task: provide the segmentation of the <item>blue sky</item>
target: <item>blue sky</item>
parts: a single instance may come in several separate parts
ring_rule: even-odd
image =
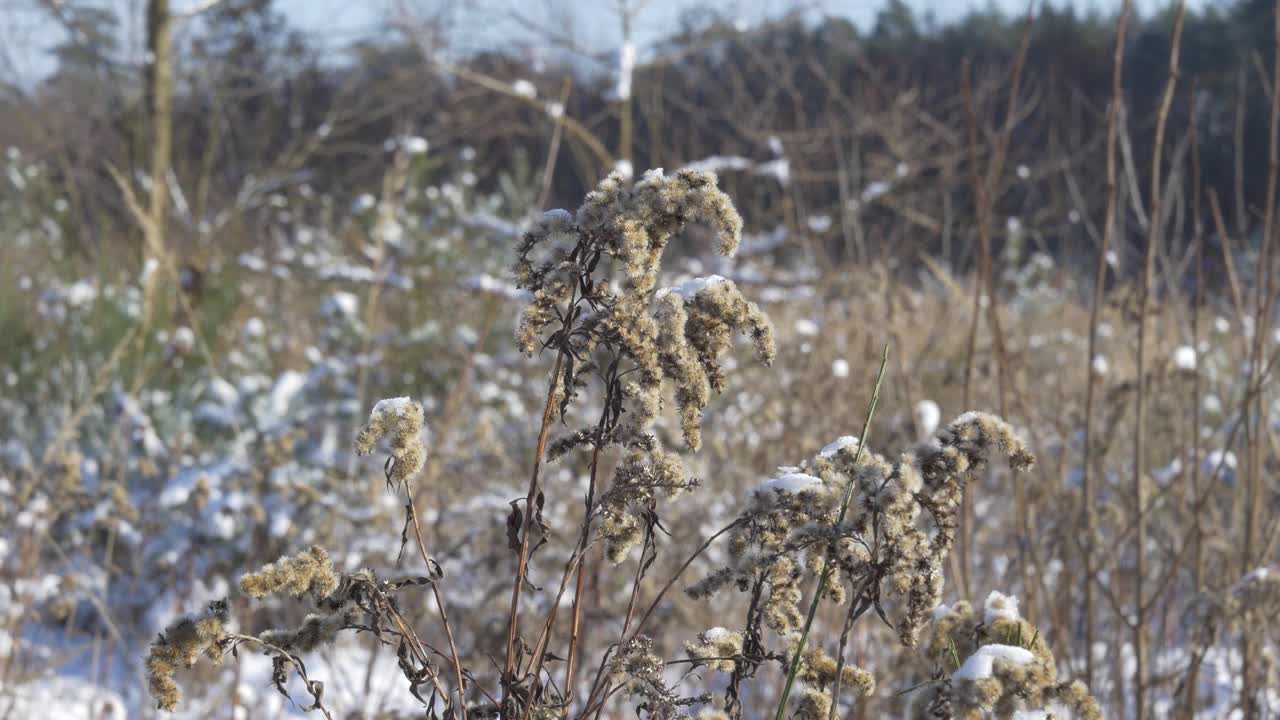
[[[278,7],[318,45],[337,51],[356,39],[380,35],[392,18],[431,11],[434,7],[454,5],[450,18],[455,30],[451,41],[466,49],[505,41],[509,37],[529,37],[513,18],[518,12],[538,24],[566,34],[589,50],[606,50],[619,44],[620,32],[614,0],[474,0],[458,11],[456,3],[433,0],[277,0]],[[814,14],[841,14],[866,27],[883,3],[879,0],[818,0],[814,2],[791,0],[630,0],[631,4],[644,6],[636,21],[635,36],[641,48],[664,35],[686,11],[696,7],[713,7],[749,23],[780,15],[801,4],[813,9]],[[60,39],[60,30],[42,12],[34,10],[35,0],[0,0],[0,71],[8,80],[16,77],[25,82],[46,75],[53,67],[47,49]],[[931,11],[941,20],[951,19],[972,8],[997,7],[1014,14],[1025,11],[1026,0],[910,0],[910,4],[922,13]],[[97,0],[100,4],[113,6],[126,20],[122,41],[130,58],[140,59],[142,0]],[[1111,10],[1118,5],[1117,0],[1074,0],[1077,8]],[[1167,5],[1164,0],[1136,0],[1137,7],[1146,14]],[[193,5],[200,0],[172,0],[175,9]],[[1190,0],[1193,7],[1203,6],[1216,0]]]

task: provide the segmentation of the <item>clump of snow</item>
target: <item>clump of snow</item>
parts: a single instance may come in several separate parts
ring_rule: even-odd
[[[614,171],[619,173],[628,180],[634,176],[634,167],[631,160],[627,159],[620,159],[615,162]]]
[[[838,358],[832,361],[832,373],[835,378],[847,378],[850,371],[850,367],[848,361],[842,358]]]
[[[191,352],[195,345],[195,335],[193,330],[189,327],[184,325],[175,329],[171,342],[173,347],[177,352],[185,354]]]
[[[330,317],[338,317],[355,318],[358,312],[359,300],[355,294],[344,291],[338,291],[327,297],[321,304],[321,313]]]
[[[413,400],[407,396],[402,397],[383,399],[378,401],[371,410],[370,417],[371,422],[379,418],[390,416],[403,416],[411,410],[413,404]]]
[[[676,294],[687,300],[707,289],[728,282],[726,278],[718,275],[691,278],[671,286],[657,290],[656,297],[661,298],[670,293]]]
[[[67,288],[65,297],[67,304],[73,307],[83,307],[92,303],[97,297],[97,290],[93,285],[81,279]]]
[[[1251,582],[1264,580],[1269,576],[1272,571],[1267,566],[1262,566],[1251,571],[1241,578],[1240,584]]]
[[[615,91],[615,95],[618,100],[625,100],[631,96],[632,88],[632,78],[636,62],[637,50],[635,44],[626,41],[619,50],[619,60],[617,80]]]
[[[532,99],[537,97],[538,92],[536,86],[530,81],[526,79],[518,79],[512,85],[512,89],[514,93],[520,96]]]
[[[929,437],[935,433],[940,423],[941,415],[940,407],[934,400],[924,399],[917,403],[914,409],[914,418],[917,429],[921,437]]]
[[[873,181],[864,188],[861,194],[861,198],[863,202],[870,202],[888,193],[891,188],[890,183],[883,181]]]
[[[781,185],[788,185],[790,178],[790,168],[789,161],[785,158],[781,158],[756,166],[753,174],[760,176],[774,177]]]
[[[307,380],[306,374],[295,370],[286,370],[277,379],[269,394],[265,408],[261,408],[259,412],[259,418],[263,427],[272,428],[282,425],[286,422],[292,404],[305,385]]]
[[[1005,595],[997,591],[991,591],[984,603],[984,624],[991,625],[998,619],[1005,619],[1015,621],[1019,619],[1018,601],[1016,597]]]
[[[831,216],[825,215],[814,215],[807,218],[807,223],[810,229],[814,232],[820,234],[827,232],[832,226],[833,222]]]
[[[1173,360],[1175,368],[1182,371],[1195,372],[1197,365],[1197,355],[1195,349],[1187,344],[1174,349]]]
[[[739,156],[711,156],[686,164],[684,169],[717,173],[727,170],[747,170],[753,167],[753,163],[750,159]]]
[[[823,447],[819,454],[824,458],[830,458],[834,456],[841,450],[847,447],[857,448],[858,438],[850,435],[840,437]]]
[[[718,626],[706,630],[703,634],[704,639],[709,642],[714,643],[725,638],[731,634],[731,631],[723,627]]]
[[[1094,375],[1099,376],[1105,376],[1109,370],[1109,364],[1107,358],[1100,354],[1096,354],[1091,361],[1091,369]]]
[[[754,493],[758,495],[771,493],[773,491],[788,493],[799,493],[807,491],[816,491],[823,487],[822,482],[819,478],[803,473],[793,472],[763,482],[755,488]]]
[[[999,660],[1016,665],[1025,665],[1031,663],[1034,659],[1034,655],[1027,649],[1015,646],[993,644],[982,646],[964,662],[962,666],[953,673],[952,681],[977,681],[993,677],[994,665],[995,661]]]
[[[1167,465],[1152,471],[1152,475],[1159,483],[1166,484],[1172,481],[1180,475],[1182,471],[1182,464],[1180,458],[1175,458]]]
[[[544,219],[548,221],[556,221],[571,224],[573,221],[573,216],[568,210],[561,208],[548,210],[543,213]]]
[[[1211,474],[1218,473],[1221,468],[1221,474],[1225,479],[1229,480],[1233,478],[1238,465],[1238,460],[1234,453],[1228,450],[1220,449],[1216,449],[1208,453],[1202,469]]]
[[[259,318],[253,317],[246,320],[243,330],[245,336],[249,338],[261,338],[265,333],[265,323]]]
[[[410,155],[421,155],[426,153],[429,148],[429,142],[424,138],[417,136],[414,136],[403,139],[402,146],[405,152]]]
[[[819,325],[811,319],[800,319],[795,322],[795,330],[798,335],[809,337],[815,336],[819,333],[820,329]]]

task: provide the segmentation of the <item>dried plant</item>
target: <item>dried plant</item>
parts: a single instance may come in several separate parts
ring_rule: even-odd
[[[1017,599],[992,591],[981,609],[976,609],[963,600],[952,607],[941,606],[934,612],[927,654],[934,667],[934,678],[921,689],[914,703],[914,718],[956,718],[972,720],[993,716],[999,718],[1025,717],[1027,713],[1040,712],[1045,717],[1099,720],[1103,717],[1098,704],[1083,682],[1059,682],[1054,658],[1044,638],[1036,628],[1019,616]]]
[[[338,578],[334,573],[332,562],[324,548],[313,546],[293,557],[285,557],[262,568],[257,572],[247,574],[241,577],[239,586],[242,593],[255,599],[262,599],[269,595],[283,591],[296,597],[310,593],[315,600],[322,600],[330,595],[338,587]]]
[[[634,184],[617,174],[608,177],[575,214],[552,210],[524,237],[518,248],[515,278],[530,294],[516,337],[525,353],[546,349],[555,355],[532,476],[522,509],[515,501],[505,529],[516,564],[499,698],[488,692],[459,654],[442,593],[443,572],[427,550],[414,501],[413,481],[425,465],[424,407],[407,397],[379,401],[355,439],[355,451],[367,456],[386,440],[386,489],[406,496],[400,555],[413,537],[428,575],[381,579],[371,570],[341,573],[318,544],[240,577],[241,594],[257,601],[281,594],[305,601],[307,614],[299,624],[254,635],[229,634],[227,604],[214,604],[205,615],[178,621],[155,643],[148,661],[153,694],[160,707],[173,710],[178,700],[173,671],[250,644],[272,657],[274,686],[287,697],[290,677],[297,676],[314,702],[308,707],[326,714],[323,682],[309,678],[303,658],[347,631],[365,633],[394,650],[400,671],[430,716],[482,716],[523,718],[589,717],[621,694],[651,719],[742,717],[741,689],[763,665],[776,664],[785,680],[778,713],[783,714],[793,681],[802,684],[792,714],[807,720],[838,716],[842,688],[859,698],[872,696],[878,683],[870,670],[845,662],[844,647],[852,625],[872,609],[905,646],[914,646],[942,598],[943,567],[956,535],[961,496],[971,476],[998,455],[1016,471],[1029,470],[1035,459],[1009,425],[992,415],[970,411],[892,461],[865,447],[887,361],[887,348],[860,440],[844,435],[798,467],[784,469],[754,490],[736,519],[690,554],[641,613],[642,583],[658,558],[664,501],[698,488],[679,453],[666,447],[658,420],[671,397],[685,450],[701,447],[703,415],[715,394],[726,390],[727,355],[735,333],[748,337],[761,364],[770,365],[777,353],[769,319],[731,280],[715,275],[658,288],[663,251],[692,222],[710,226],[724,255],[737,248],[742,222],[710,173],[651,171]],[[1035,662],[1011,664],[981,635],[970,633],[958,648],[994,669],[970,687],[956,677],[930,687],[929,703],[998,711],[1048,699],[1090,708],[1078,688],[1054,685],[1053,659],[1034,637],[1024,650]],[[531,558],[555,536],[538,470],[544,461],[571,463],[590,451],[582,523],[535,637],[520,632],[522,593],[542,591],[529,578]],[[687,569],[720,538],[726,539],[726,562],[687,590],[698,601],[732,587],[750,597],[743,629],[710,628],[683,645],[688,658],[669,662],[646,628],[662,600]],[[631,592],[617,639],[589,658],[596,668],[588,687],[575,682],[575,670],[582,661],[580,613],[589,551],[598,545],[613,566],[628,562],[638,546],[638,564],[620,576]],[[450,650],[437,651],[418,635],[402,609],[414,590],[430,588]],[[723,703],[684,688],[668,672],[674,663],[728,674]],[[848,607],[837,653],[807,640],[820,602]],[[571,583],[574,587],[564,684],[548,672],[559,609]],[[1016,615],[1016,602],[992,595],[987,631],[1033,633]],[[970,622],[967,605],[934,619],[933,659],[940,629]],[[553,420],[569,425],[585,413],[599,419],[548,441]],[[603,452],[614,451],[609,485],[597,483]],[[815,590],[805,593],[808,576],[817,577]]]
[[[816,457],[758,486],[728,540],[729,563],[689,588],[691,596],[705,598],[731,586],[748,593],[763,612],[750,616],[748,623],[761,622],[783,639],[785,654],[807,687],[798,711],[805,715],[833,709],[831,687],[849,683],[869,695],[875,685],[869,673],[854,667],[822,674],[814,670],[825,655],[805,654],[804,641],[814,614],[812,605],[807,620],[801,606],[805,571],[818,576],[821,597],[838,604],[848,603],[850,622],[872,608],[895,631],[903,645],[913,646],[935,607],[941,602],[944,563],[955,539],[959,501],[967,478],[996,455],[1006,458],[1014,470],[1027,471],[1035,461],[1025,444],[1003,420],[983,413],[965,413],[929,440],[901,454],[896,464],[863,449],[858,439],[847,435],[825,446]],[[826,584],[827,567],[839,573],[839,581]],[[745,635],[760,633],[749,624]],[[732,707],[737,700],[731,694],[726,703]]]
[[[557,353],[534,466],[539,465],[554,409],[563,422],[593,376],[600,383],[599,420],[593,425],[569,432],[551,443],[546,456],[559,460],[579,448],[590,447],[589,483],[584,500],[584,517],[575,550],[561,578],[560,594],[576,576],[566,685],[571,688],[578,657],[578,631],[586,552],[599,536],[610,560],[620,564],[636,546],[642,546],[640,571],[635,574],[633,601],[645,569],[654,562],[652,537],[660,525],[658,500],[677,496],[695,487],[678,455],[664,448],[653,428],[669,389],[681,416],[681,432],[685,446],[694,451],[701,446],[701,416],[712,394],[725,388],[722,358],[737,330],[749,336],[760,361],[768,366],[775,356],[772,331],[763,313],[729,280],[716,275],[657,290],[662,257],[669,243],[691,223],[702,222],[715,232],[718,252],[732,256],[739,243],[742,221],[711,173],[682,170],[670,177],[655,169],[633,184],[618,172],[607,177],[574,215],[562,210],[548,212],[519,245],[515,270],[516,282],[533,296],[523,312],[517,336],[521,349],[530,354],[540,347]],[[513,714],[520,703],[528,710],[567,703],[567,698],[543,695],[542,661],[557,615],[550,612],[523,668],[516,658],[521,595],[530,556],[542,545],[529,543],[534,526],[546,533],[541,511],[545,498],[535,466],[522,515],[514,510],[508,522],[512,548],[519,552],[510,612],[503,688]],[[622,448],[611,486],[601,492],[596,485],[601,452],[612,447]],[[609,675],[598,671],[588,705],[607,689]],[[631,647],[640,640],[633,635],[623,646]]]
[[[173,676],[179,668],[189,668],[195,665],[202,655],[219,662],[227,636],[226,626],[229,616],[227,604],[221,600],[209,605],[201,615],[181,618],[169,625],[151,647],[145,662],[149,691],[160,709],[171,711],[176,708],[181,698],[180,690]]]

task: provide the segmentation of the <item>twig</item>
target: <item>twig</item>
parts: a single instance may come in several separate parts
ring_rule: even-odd
[[[808,636],[813,624],[820,601],[832,569],[829,554],[824,553],[822,566],[804,625],[795,647],[786,680],[775,715],[775,720],[784,720],[786,705],[798,674]],[[865,450],[871,422],[878,402],[880,390],[888,360],[889,348],[885,345],[882,354],[882,359],[853,462],[853,467],[857,466]],[[841,525],[845,520],[856,484],[851,480],[847,485],[835,526]]]
[[[1082,510],[1084,517],[1084,612],[1086,684],[1091,685],[1095,678],[1093,652],[1096,611],[1093,576],[1095,571],[1094,547],[1097,530],[1094,503],[1096,492],[1093,486],[1093,408],[1097,379],[1093,370],[1093,358],[1097,355],[1099,321],[1105,290],[1109,250],[1114,233],[1117,199],[1116,149],[1120,108],[1122,104],[1122,73],[1126,28],[1130,10],[1129,0],[1125,0],[1117,23],[1113,57],[1111,101],[1107,113],[1106,171],[1107,202],[1102,237],[1098,252],[1090,310],[1088,347],[1085,362],[1085,412],[1083,433],[1082,494]]]
[[[1136,720],[1145,720],[1147,715],[1145,678],[1148,662],[1148,642],[1145,601],[1143,597],[1145,564],[1146,519],[1143,513],[1146,473],[1147,393],[1147,330],[1156,248],[1160,238],[1162,215],[1162,153],[1168,117],[1177,81],[1179,53],[1186,3],[1180,3],[1176,14],[1167,78],[1157,120],[1152,160],[1149,208],[1150,216],[1140,288],[1138,320],[1136,411],[1132,485],[1138,517],[1135,522],[1134,612],[1136,617],[1133,626],[1135,655],[1134,686]]]

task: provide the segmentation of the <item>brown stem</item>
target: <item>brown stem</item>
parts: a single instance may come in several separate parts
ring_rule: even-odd
[[[831,705],[828,716],[828,720],[836,720],[842,688],[842,676],[845,663],[845,650],[850,632],[853,626],[857,621],[873,604],[867,600],[863,596],[874,575],[869,575],[863,582],[851,598],[838,646],[838,654],[834,685]]]
[[[1257,268],[1257,297],[1253,347],[1249,367],[1251,380],[1261,384],[1263,377],[1261,367],[1266,345],[1267,328],[1273,305],[1275,221],[1277,174],[1280,161],[1280,52],[1274,58],[1269,129],[1268,166],[1262,245]],[[1261,484],[1263,434],[1266,430],[1264,405],[1260,393],[1254,400],[1253,419],[1246,411],[1246,427],[1252,426],[1252,432],[1247,432],[1249,459],[1246,465],[1244,538],[1241,573],[1249,572],[1256,556]],[[1253,638],[1246,632],[1242,636],[1242,706],[1246,717],[1255,717],[1259,715],[1255,687]],[[1273,7],[1273,39],[1280,43],[1280,7]]]
[[[441,622],[448,642],[458,690],[460,716],[462,720],[467,719],[465,685],[462,667],[449,620],[446,605],[439,591],[438,579],[430,583],[434,599],[440,614]],[[414,531],[418,549],[429,573],[434,564],[426,549],[414,503],[411,485],[407,482],[405,486],[407,507]]]
[[[503,674],[503,694],[504,706],[508,695],[507,687],[515,668],[515,646],[518,635],[519,609],[523,585],[526,579],[529,550],[530,527],[533,520],[533,509],[539,489],[539,473],[553,416],[561,368],[563,363],[563,353],[557,352],[553,367],[535,453],[528,492],[526,496],[524,517],[517,569],[509,610],[508,627]]]
[[[584,556],[578,563],[576,575],[572,614],[571,632],[566,673],[565,694],[571,699],[580,635],[580,618],[586,564]],[[580,551],[585,553],[588,545],[594,508],[594,497],[602,438],[598,437],[592,455],[589,484],[585,504],[584,525],[580,542]]]
[[[693,552],[672,575],[660,590],[637,622],[630,639],[634,639],[644,627],[661,601],[696,558],[706,551],[714,541],[743,522],[743,518],[738,518],[716,532],[705,540],[702,545]],[[585,718],[594,711],[597,702],[602,703],[604,699],[597,696],[605,689],[600,683],[609,659],[609,653],[606,651],[601,661],[584,709],[576,718]]]
[[[611,392],[603,402],[604,408],[597,426],[590,468],[589,486],[586,494],[583,524],[575,550],[566,564],[556,596],[530,658],[531,668],[530,676],[537,680],[545,661],[545,651],[558,614],[560,603],[569,581],[576,571],[578,585],[575,591],[573,629],[569,653],[569,668],[565,691],[568,695],[572,676],[572,665],[575,658],[576,644],[578,633],[578,611],[581,598],[583,570],[585,566],[585,554],[589,548],[594,499],[600,453],[603,445],[605,429],[612,403]],[[530,703],[523,712],[526,718],[533,708]],[[614,383],[607,383],[610,388]]]
[[[1107,202],[1101,243],[1098,252],[1090,310],[1088,348],[1086,361],[1085,412],[1083,435],[1083,452],[1082,507],[1085,531],[1083,554],[1084,566],[1085,683],[1092,686],[1095,676],[1093,653],[1096,618],[1096,606],[1093,577],[1096,569],[1094,548],[1097,530],[1094,504],[1096,492],[1093,486],[1093,412],[1096,378],[1092,365],[1097,353],[1099,320],[1104,298],[1107,269],[1107,257],[1114,232],[1117,200],[1117,181],[1116,150],[1119,120],[1122,104],[1122,72],[1126,27],[1130,9],[1129,1],[1125,0],[1116,27],[1112,74],[1112,93],[1107,115],[1106,171]]]
[[[1170,54],[1167,79],[1157,121],[1153,150],[1149,207],[1150,217],[1141,279],[1138,319],[1136,415],[1134,440],[1132,489],[1138,514],[1135,520],[1134,545],[1135,550],[1134,587],[1134,605],[1135,621],[1133,625],[1135,657],[1134,682],[1135,720],[1145,720],[1147,716],[1146,695],[1148,652],[1147,604],[1144,599],[1146,518],[1142,511],[1145,504],[1147,405],[1147,330],[1155,259],[1162,223],[1162,153],[1168,115],[1172,102],[1178,74],[1178,63],[1185,4],[1180,2],[1176,17]]]

